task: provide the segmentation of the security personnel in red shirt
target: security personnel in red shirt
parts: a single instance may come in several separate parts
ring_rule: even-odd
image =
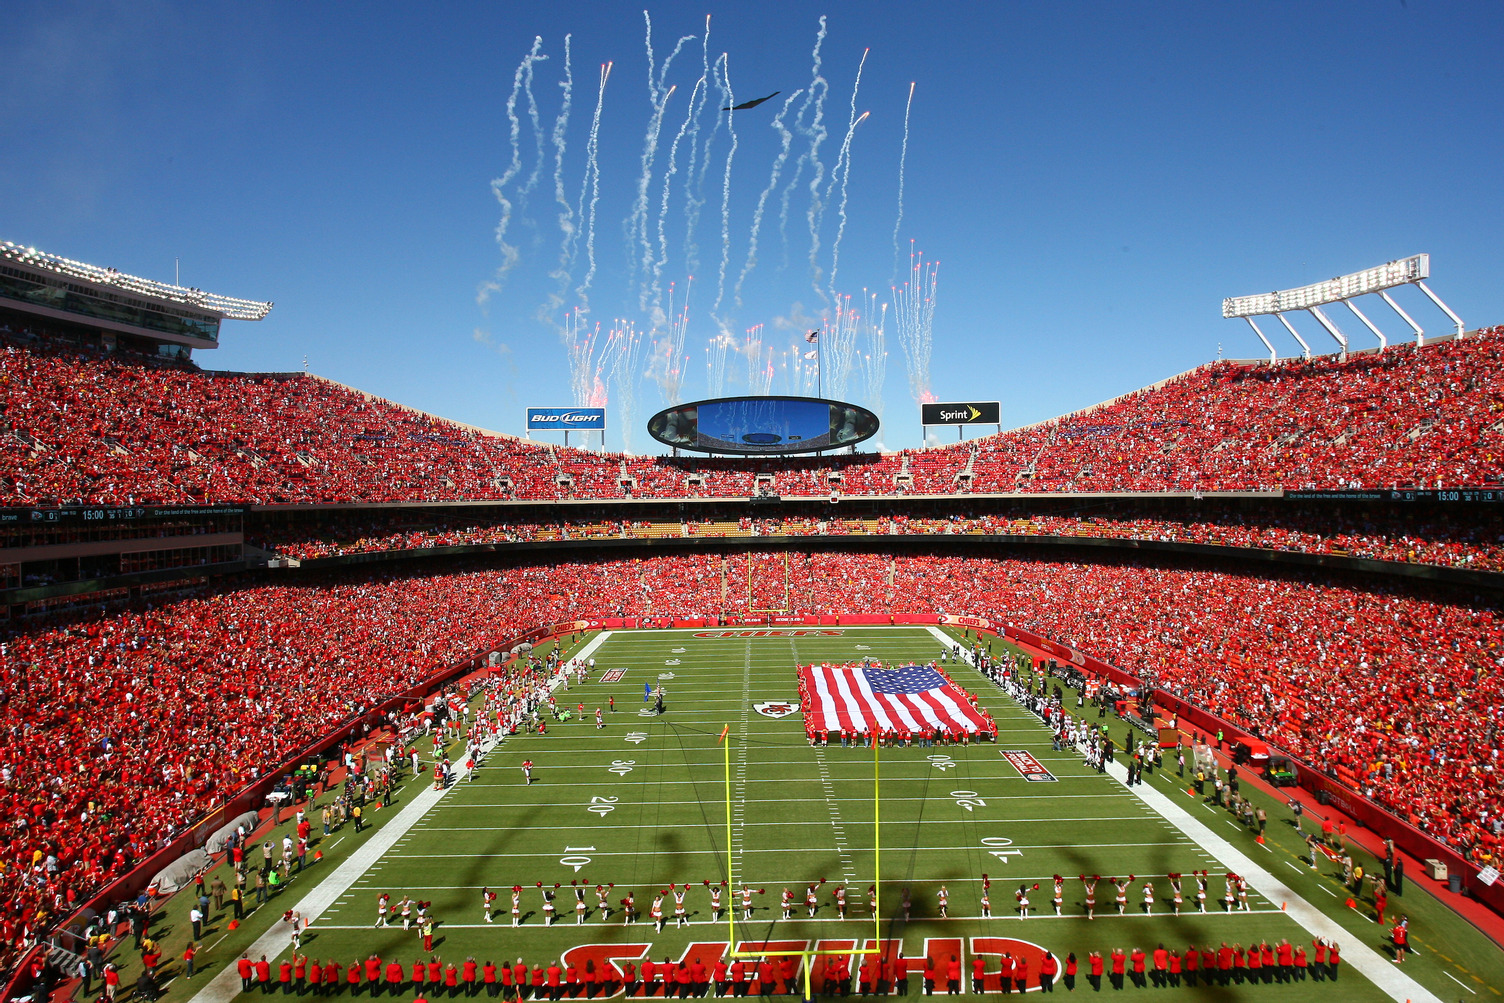
[[[396,996],[400,994],[405,972],[402,964],[393,959],[385,965],[385,979],[389,995]]]

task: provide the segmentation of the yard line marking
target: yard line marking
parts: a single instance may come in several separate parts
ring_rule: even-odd
[[[1304,873],[1303,869],[1298,867],[1289,861],[1285,861],[1286,866],[1290,867],[1298,873],[1302,874]]]
[[[1134,847],[1148,847],[1185,849],[1193,845],[1187,840],[1168,845],[1163,841],[1124,843],[1085,843],[1078,841],[1052,844],[1015,844],[1012,849],[1029,850],[1090,848],[1095,849],[1114,849]],[[409,854],[390,853],[389,858],[405,860],[432,859],[472,859],[477,855],[472,851],[461,853],[431,853]],[[542,851],[535,853],[487,853],[486,857],[499,859],[556,858],[556,853]],[[956,851],[973,849],[972,844],[906,847],[923,851]],[[801,847],[753,848],[743,852],[762,854],[787,854],[805,848]],[[720,857],[719,849],[685,849],[674,851],[679,855],[701,855]],[[635,851],[602,851],[595,853],[596,857],[632,857],[641,855]]]
[[[1461,986],[1470,993],[1476,995],[1476,991],[1472,989],[1445,970],[1443,970],[1443,974],[1450,978],[1460,986]]]
[[[1115,817],[1093,816],[1079,818],[1055,816],[1046,818],[1009,818],[1008,823],[1062,823],[1066,824],[1101,821],[1143,821],[1142,816],[1127,816]],[[430,831],[459,832],[511,832],[515,826],[445,826],[435,827]],[[747,822],[745,827],[762,827],[779,828],[797,826],[824,826],[832,824],[826,821],[777,821],[773,822]],[[951,819],[931,819],[897,820],[890,819],[889,823],[895,825],[939,825],[954,828],[956,822]],[[579,829],[579,825],[541,826],[531,824],[526,827],[530,831],[575,831]],[[656,824],[630,824],[612,823],[612,829],[642,829],[661,830],[663,826]],[[1167,825],[1169,829],[1176,831],[1175,827]]]

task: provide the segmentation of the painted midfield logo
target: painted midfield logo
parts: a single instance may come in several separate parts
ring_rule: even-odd
[[[797,712],[800,706],[798,702],[774,701],[766,701],[754,704],[754,709],[760,714],[773,718],[781,718]]]

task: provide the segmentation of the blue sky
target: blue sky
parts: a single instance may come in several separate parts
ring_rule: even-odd
[[[826,377],[884,416],[878,442],[895,449],[922,441],[903,347],[925,329],[896,317],[911,244],[938,265],[927,384],[938,400],[1002,400],[1005,425],[1035,421],[1125,392],[1216,357],[1263,354],[1247,325],[1220,319],[1220,298],[1304,284],[1417,252],[1432,254],[1432,287],[1472,326],[1502,323],[1503,6],[1388,1],[1356,4],[668,4],[649,7],[658,70],[681,36],[692,36],[662,79],[667,96],[641,214],[635,213],[652,117],[642,7],[629,4],[9,4],[0,52],[9,79],[0,99],[9,155],[0,164],[0,238],[170,282],[177,257],[184,284],[278,303],[265,322],[225,324],[222,349],[198,354],[205,367],[258,371],[302,368],[455,419],[520,435],[525,406],[571,403],[577,386],[559,330],[569,309],[588,307],[586,327],[603,326],[583,384],[601,381],[611,412],[607,446],[650,451],[644,423],[666,400],[745,392],[771,367],[773,393],[802,390],[802,333],[830,315],[831,292],[887,303],[885,377],[879,386],[861,333],[850,363],[826,357]],[[810,136],[793,127],[806,95],[789,105],[790,155],[764,210],[757,261],[744,280],[754,213],[781,147],[774,121],[790,94],[810,86],[819,13],[825,14],[819,244],[811,267]],[[561,107],[566,33],[574,82],[561,177],[571,217],[580,203],[601,64],[611,60],[598,135],[594,278],[586,290],[586,221],[570,256],[555,201],[553,132]],[[714,67],[703,113],[688,117],[710,14],[709,61],[721,56],[735,101],[783,92],[762,106],[730,115],[737,137],[722,228],[728,136]],[[518,171],[506,104],[536,35],[543,38],[531,77],[542,133],[534,140],[525,90],[517,95]],[[660,364],[672,332],[654,324],[693,275],[677,377]],[[898,261],[894,249],[905,104],[913,83]],[[1397,298],[1438,334],[1445,318],[1407,288]],[[517,261],[505,271],[494,179],[513,207],[504,236]],[[673,141],[684,128],[665,213],[661,199]],[[851,147],[840,156],[863,52]],[[1314,348],[1333,345],[1314,323],[1296,318]],[[1345,310],[1335,316],[1357,345],[1370,343]],[[718,386],[706,363],[718,343],[726,365]],[[1370,314],[1397,337],[1402,325],[1381,306]],[[537,187],[524,192],[542,142]],[[707,167],[685,187],[690,160]]]

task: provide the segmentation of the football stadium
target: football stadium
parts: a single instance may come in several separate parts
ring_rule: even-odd
[[[1504,897],[1495,852],[1504,836],[1499,758],[1504,675],[1504,326],[1466,315],[1477,297],[1423,246],[1292,266],[1278,291],[1246,295],[1244,266],[1229,264],[1219,319],[1192,318],[1200,364],[1117,386],[1111,399],[1018,421],[1036,375],[1001,366],[966,383],[930,370],[932,350],[984,370],[984,335],[945,328],[934,261],[898,262],[911,105],[880,104],[900,194],[866,238],[861,47],[819,18],[812,83],[764,98],[729,87],[735,46],[693,15],[675,49],[646,15],[649,141],[613,139],[612,50],[591,33],[538,38],[502,76],[500,221],[479,300],[499,329],[513,299],[561,363],[526,374],[523,407],[480,426],[454,372],[454,410],[379,396],[343,367],[216,368],[265,327],[324,307],[209,293],[165,272],[119,270],[25,232],[0,233],[0,662],[4,667],[3,971],[8,1001],[226,1003],[260,996],[525,999],[1055,993],[1220,1000],[1440,1001],[1504,996]],[[849,207],[854,234],[893,258],[892,300],[836,284]],[[803,284],[793,322],[724,334],[762,282]],[[903,355],[913,410],[887,407],[887,337]],[[591,281],[621,292],[629,315],[604,326],[589,310]],[[374,348],[339,352],[395,372],[421,363]],[[574,79],[590,44],[603,50],[598,92]],[[599,189],[614,167],[630,175],[620,204]],[[702,380],[685,347],[712,327]],[[603,218],[621,208],[626,254]],[[479,326],[468,350],[500,358]],[[732,161],[765,156],[747,181]]]

